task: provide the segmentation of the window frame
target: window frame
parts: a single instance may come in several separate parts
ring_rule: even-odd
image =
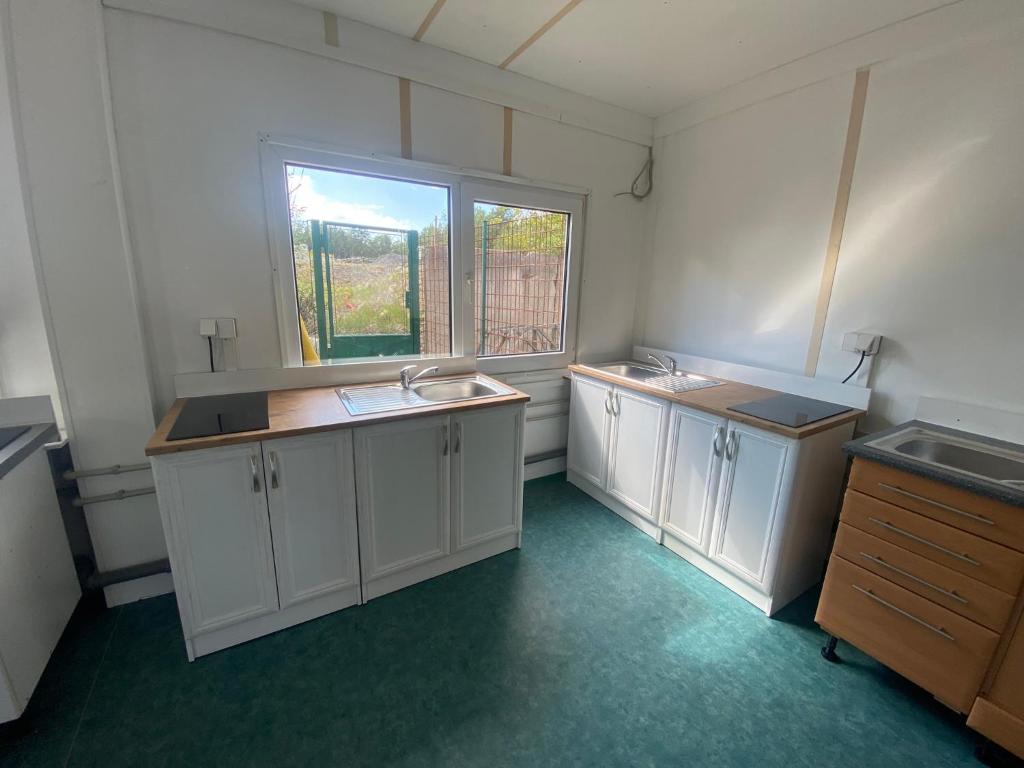
[[[260,157],[282,366],[286,368],[317,368],[303,365],[298,322],[298,311],[285,164],[305,165],[342,172],[359,173],[412,182],[437,184],[449,187],[449,211],[451,352],[446,356],[414,355],[325,360],[319,367],[363,367],[414,362],[437,362],[466,359],[484,373],[503,373],[562,368],[576,358],[578,301],[582,277],[583,241],[586,189],[528,181],[515,181],[493,174],[381,156],[368,156],[308,142],[278,139],[265,134],[259,136]],[[476,200],[569,213],[569,241],[563,326],[563,351],[488,357],[476,356],[474,325],[475,276],[475,246],[473,207]]]

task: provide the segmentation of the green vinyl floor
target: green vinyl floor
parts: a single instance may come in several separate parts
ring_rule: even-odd
[[[523,548],[287,631],[187,663],[172,595],[109,610],[80,606],[21,721],[0,727],[0,766],[554,766],[905,767],[979,766],[972,756],[973,737],[961,719],[904,680],[842,643],[843,665],[829,665],[818,656],[823,634],[812,622],[816,595],[810,592],[772,620],[556,476],[527,483]]]

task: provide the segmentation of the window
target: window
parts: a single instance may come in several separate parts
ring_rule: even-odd
[[[560,352],[564,343],[566,268],[568,263],[569,213],[474,201],[475,293],[475,334],[477,356],[484,357]]]
[[[291,243],[299,327],[304,364],[379,356],[447,356],[451,354],[449,280],[450,271],[449,216],[449,188],[442,186],[286,163]]]
[[[565,366],[575,356],[575,309],[580,269],[579,229],[583,204],[582,195],[501,181],[412,162],[360,158],[276,142],[263,137],[261,147],[283,356],[286,366],[395,361],[394,367],[413,358],[476,357],[479,369],[495,373]]]

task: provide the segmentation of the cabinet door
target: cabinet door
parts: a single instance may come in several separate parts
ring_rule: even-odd
[[[264,468],[267,479],[271,528],[281,607],[340,590],[359,586],[354,469],[351,432],[346,430],[263,442]]]
[[[724,452],[727,419],[673,405],[670,416],[662,509],[662,528],[702,553],[707,554],[711,538],[713,516]]]
[[[523,407],[518,405],[477,410],[453,417],[452,479],[453,497],[452,511],[454,550],[460,550],[518,530],[520,525],[523,460],[521,448]]]
[[[187,596],[188,624],[185,629],[190,636],[276,611],[278,601],[260,443],[199,450],[154,460],[161,510],[169,537],[169,550],[180,604],[183,590]]]
[[[611,402],[612,422],[606,491],[630,508],[654,522],[658,522],[658,495],[668,411],[668,404],[664,401],[625,389],[615,388]]]
[[[439,416],[404,420],[355,430],[356,469],[361,566],[363,582],[418,565],[446,555],[450,552],[449,487],[450,434],[448,416]]]
[[[611,420],[610,399],[613,386],[574,375],[572,382],[569,435],[566,467],[602,489],[605,485],[609,433]]]
[[[765,589],[770,587],[768,565],[773,536],[779,525],[788,457],[791,451],[789,440],[730,421],[726,444],[725,457],[716,507],[711,558],[755,586]]]

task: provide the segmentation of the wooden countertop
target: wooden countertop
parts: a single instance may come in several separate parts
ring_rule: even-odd
[[[170,441],[166,438],[187,399],[179,397],[168,411],[145,447],[145,455],[151,456],[244,443],[393,421],[414,417],[459,412],[498,405],[530,401],[530,396],[508,385],[476,372],[475,376],[512,390],[512,394],[450,403],[443,403],[399,410],[354,416],[349,413],[336,393],[337,386],[269,391],[268,396],[269,428],[265,429]],[[461,378],[468,374],[460,374],[455,376],[431,377],[431,381]],[[389,381],[381,384],[395,384]]]
[[[635,381],[626,379],[581,364],[569,364],[570,371],[592,378],[601,380],[689,407],[717,415],[761,429],[792,438],[801,439],[856,420],[864,411],[856,409],[799,427],[790,427],[734,411],[728,410],[729,406],[769,398],[783,393],[774,390],[725,380],[720,377],[707,377],[724,383],[718,386],[678,393],[673,393]]]

